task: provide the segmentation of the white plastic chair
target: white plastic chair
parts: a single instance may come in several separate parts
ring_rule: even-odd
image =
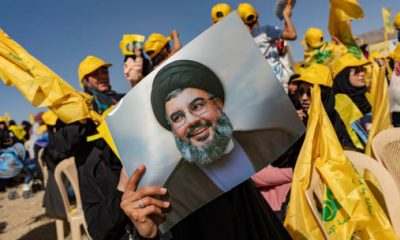
[[[38,160],[39,166],[41,169],[43,176],[43,183],[45,187],[47,184],[49,175],[48,168],[45,162],[44,157],[44,148],[43,148],[39,150],[38,155]]]
[[[397,236],[400,237],[400,192],[393,177],[382,164],[378,162],[374,159],[364,154],[358,152],[345,150],[345,154],[358,170],[361,176],[365,176],[365,170],[369,170],[379,183],[381,191],[381,197],[377,196],[375,197],[383,208],[388,215],[390,221]],[[382,197],[384,202],[379,202]]]
[[[400,134],[400,128],[391,128],[382,131],[377,134],[373,139],[371,144],[374,155],[378,161],[382,163],[387,169],[391,174],[395,180],[397,184],[398,189],[400,190]]]
[[[71,233],[72,240],[81,239],[82,234],[81,231],[81,226],[83,226],[86,234],[90,240],[90,235],[88,234],[87,227],[83,212],[80,192],[78,180],[78,175],[76,166],[73,156],[60,162],[57,166],[54,173],[55,179],[63,200],[64,205],[67,216],[68,221],[70,225]],[[76,203],[74,205],[70,203],[62,178],[63,174],[71,184],[75,195]],[[63,239],[64,232],[63,229],[63,224],[62,220],[56,220],[57,234],[57,239]]]

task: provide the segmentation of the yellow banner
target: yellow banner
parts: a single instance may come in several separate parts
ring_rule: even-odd
[[[361,57],[361,51],[356,44],[352,34],[351,28],[350,21],[356,19],[363,19],[364,15],[363,11],[357,0],[330,0],[330,11],[328,27],[331,36],[338,38],[342,43],[348,47],[350,53],[351,53],[357,57]]]
[[[369,131],[367,144],[365,149],[365,153],[370,156],[373,156],[371,146],[372,139],[381,131],[392,127],[390,113],[390,101],[388,88],[388,84],[386,78],[386,67],[379,67],[378,63],[374,61],[372,64],[372,78],[370,92],[371,97],[372,115],[372,122],[370,131]]]
[[[332,125],[322,104],[320,86],[314,85],[312,89],[311,105],[305,140],[299,155],[294,172],[289,207],[284,224],[293,239],[324,239],[324,233],[318,222],[322,222],[323,228],[329,239],[377,239],[396,239],[394,231],[386,215],[374,197],[363,179],[345,155]],[[306,192],[310,186],[311,176],[313,172],[320,176],[323,192],[321,202],[323,211],[319,215],[319,220],[315,219],[311,209],[307,201]]]
[[[16,42],[7,35],[4,31],[0,29],[0,77],[4,84],[10,86],[15,86],[34,107],[48,107],[66,124],[85,119],[90,117],[89,108],[92,98],[86,94],[82,94],[76,90],[55,73],[31,55]]]
[[[391,18],[391,11],[390,9],[382,8],[382,15],[383,19],[384,27],[386,34],[391,34],[395,32],[395,30],[392,23]]]

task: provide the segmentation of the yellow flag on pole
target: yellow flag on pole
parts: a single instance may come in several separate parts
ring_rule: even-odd
[[[32,56],[16,42],[7,35],[4,31],[0,29],[0,77],[5,85],[16,87],[33,106],[40,107],[48,107],[65,123],[69,123],[85,119],[90,117],[90,111],[88,105],[93,100],[89,95],[81,93],[76,90],[41,62]]]
[[[310,111],[305,140],[298,158],[294,172],[289,207],[284,224],[293,239],[324,239],[324,235],[307,202],[306,192],[310,184],[311,175],[314,169],[320,176],[325,191],[323,195],[321,220],[329,239],[351,239],[354,235],[355,239],[396,239],[393,229],[383,210],[377,202],[363,179],[358,173],[345,155],[331,123],[324,109],[321,99],[321,91],[319,85],[313,85]]]
[[[386,34],[391,34],[395,32],[395,30],[392,23],[391,16],[391,10],[386,8],[382,8],[382,15],[383,19],[384,27]]]
[[[35,120],[34,121],[34,117],[31,111],[29,115],[29,120],[30,124],[34,124]]]
[[[374,60],[373,65],[373,71],[370,92],[371,93],[372,119],[372,123],[371,128],[368,135],[368,140],[366,145],[365,152],[368,156],[373,156],[371,146],[372,139],[381,131],[392,127],[390,113],[390,101],[388,88],[388,84],[386,78],[386,67],[380,67]]]
[[[353,54],[357,57],[361,57],[361,51],[357,45],[353,37],[351,29],[350,21],[356,19],[363,19],[364,15],[363,11],[357,0],[330,0],[330,11],[328,27],[331,36],[339,39],[342,43],[348,47],[349,52]]]
[[[11,118],[9,114],[7,113],[9,112],[5,112],[4,115],[3,120],[4,118],[4,121],[8,124],[10,122]]]

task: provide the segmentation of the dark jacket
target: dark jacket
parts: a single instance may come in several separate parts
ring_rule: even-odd
[[[283,239],[291,239],[289,235],[259,191],[255,188],[254,184],[251,180],[247,180],[204,206],[183,220],[172,228],[170,232],[174,240],[186,239],[197,240],[215,240],[219,239],[240,240],[246,239],[257,240],[261,240],[272,239],[276,240]]]
[[[94,239],[120,239],[125,233],[125,227],[128,222],[128,218],[120,207],[122,193],[117,190],[117,186],[119,181],[120,172],[122,168],[120,161],[108,146],[103,140],[97,140],[90,154],[86,160],[85,164],[78,168],[80,189],[84,213],[90,235]]]

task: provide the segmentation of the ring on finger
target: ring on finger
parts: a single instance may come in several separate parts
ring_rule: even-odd
[[[144,208],[146,206],[145,202],[141,199],[139,199],[139,206],[140,208]]]

